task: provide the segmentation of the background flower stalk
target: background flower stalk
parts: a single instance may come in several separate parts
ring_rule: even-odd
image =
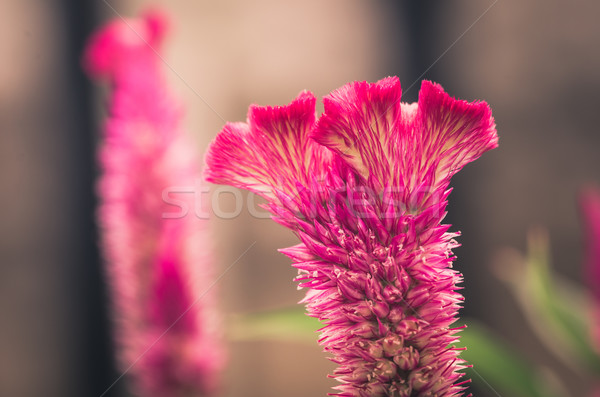
[[[484,152],[498,146],[494,122],[487,104],[480,102],[470,103],[451,98],[436,84],[423,82],[417,104],[401,104],[401,88],[397,78],[387,78],[376,83],[354,82],[334,91],[324,99],[324,113],[317,121],[315,115],[315,96],[305,91],[287,106],[250,108],[247,123],[228,123],[208,149],[206,177],[209,181],[245,188],[266,198],[274,220],[294,231],[301,241],[299,245],[282,250],[299,270],[297,280],[307,291],[304,300],[309,314],[324,322],[319,341],[338,365],[333,375],[341,384],[336,387],[338,396],[459,396],[466,390],[459,371],[465,367],[454,344],[460,327],[451,328],[463,298],[457,291],[462,276],[451,268],[456,235],[443,223],[451,176]]]
[[[580,194],[580,207],[583,223],[585,242],[584,275],[588,283],[588,287],[591,293],[591,300],[592,300],[590,317],[591,321],[591,341],[596,353],[600,354],[600,286],[597,284],[600,279],[600,188],[596,187],[589,187]]]
[[[191,213],[173,214],[174,209],[163,201],[165,189],[175,186],[194,186],[199,162],[180,125],[183,110],[167,88],[158,53],[166,28],[165,15],[153,11],[140,19],[117,20],[110,22],[91,38],[85,53],[84,66],[92,77],[110,83],[108,115],[104,129],[104,142],[100,155],[102,174],[98,186],[100,201],[98,220],[102,230],[102,245],[115,315],[115,335],[119,357],[120,369],[132,377],[135,391],[141,396],[174,397],[212,395],[217,388],[219,375],[224,363],[214,291],[209,291],[213,273],[207,225]],[[195,208],[190,194],[177,198],[189,208]]]

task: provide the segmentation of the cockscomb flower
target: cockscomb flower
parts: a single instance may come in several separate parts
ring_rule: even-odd
[[[208,251],[208,231],[202,221],[192,214],[173,216],[173,208],[163,201],[163,191],[171,186],[190,186],[197,177],[198,161],[180,126],[181,107],[168,91],[161,68],[162,63],[156,53],[165,31],[165,17],[159,13],[150,13],[144,18],[112,21],[91,38],[84,57],[84,65],[90,76],[110,82],[110,94],[103,147],[100,154],[102,174],[98,188],[100,197],[99,222],[102,229],[102,245],[115,313],[115,331],[121,369],[132,377],[136,392],[143,397],[209,396],[216,388],[223,361],[218,314],[215,309],[214,292],[210,288],[212,262]],[[191,208],[194,202],[183,196],[179,201]]]
[[[459,350],[453,347],[459,328],[451,328],[463,298],[457,291],[461,276],[452,266],[456,235],[443,223],[451,176],[484,152],[497,146],[495,126],[489,107],[483,102],[470,103],[452,98],[434,83],[423,81],[417,104],[401,103],[401,88],[397,78],[390,77],[373,84],[353,82],[324,97],[324,114],[316,121],[315,98],[310,92],[303,92],[287,106],[269,107],[250,106],[247,123],[227,123],[208,150],[206,176],[209,181],[247,189],[266,198],[274,219],[295,232],[302,244],[282,250],[299,270],[298,285],[308,289],[304,300],[309,314],[325,322],[319,340],[338,367],[333,375],[341,384],[336,387],[338,396],[458,396],[463,394],[466,381],[460,381],[465,364],[459,357]]]
[[[580,196],[580,207],[583,220],[585,245],[584,268],[584,276],[588,283],[590,289],[592,301],[591,328],[592,341],[597,353],[600,353],[600,248],[600,189],[590,187],[583,191]]]

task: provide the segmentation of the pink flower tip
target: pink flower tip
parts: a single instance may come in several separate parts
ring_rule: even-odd
[[[169,27],[169,20],[166,13],[158,9],[152,9],[145,12],[141,18],[115,19],[93,34],[89,41],[83,56],[82,62],[84,70],[94,78],[105,78],[111,76],[113,69],[121,62],[125,62],[139,49],[149,46],[157,52]]]

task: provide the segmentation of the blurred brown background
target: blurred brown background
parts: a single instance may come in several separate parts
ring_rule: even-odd
[[[201,152],[226,121],[243,121],[249,103],[285,104],[304,88],[320,97],[347,82],[399,75],[408,101],[415,101],[421,77],[439,81],[451,95],[469,100],[484,99],[493,107],[501,146],[455,176],[447,221],[463,232],[456,267],[464,273],[466,304],[462,314],[481,319],[535,362],[552,365],[568,374],[574,395],[583,394],[578,375],[556,365],[524,326],[522,317],[504,289],[488,270],[495,252],[507,246],[525,249],[526,230],[533,225],[545,225],[550,232],[555,267],[569,278],[580,282],[581,242],[575,195],[582,184],[600,181],[599,141],[600,55],[598,50],[600,3],[585,1],[421,1],[409,2],[344,0],[291,2],[275,1],[154,1],[0,0],[0,365],[0,396],[100,396],[118,376],[111,354],[106,299],[93,217],[94,150],[102,101],[79,70],[79,56],[88,33],[111,17],[135,15],[149,4],[163,5],[172,16],[173,30],[164,50],[165,68],[174,89],[188,107],[186,125]],[[222,307],[226,313],[240,313],[292,306],[303,296],[292,281],[295,271],[276,249],[297,243],[291,234],[267,219],[255,219],[245,211],[235,219],[214,219],[219,267],[224,270],[255,242],[221,281]],[[231,349],[224,396],[252,397],[325,395],[334,383],[324,376],[333,368],[318,347],[289,342],[232,342]],[[105,396],[126,396],[124,382],[120,381]],[[473,389],[475,396],[497,396],[492,389]]]

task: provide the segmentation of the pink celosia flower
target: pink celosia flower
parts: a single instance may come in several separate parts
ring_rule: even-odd
[[[228,123],[208,149],[206,177],[209,181],[242,187],[265,197],[276,221],[294,231],[303,243],[282,251],[291,258],[298,269],[300,286],[308,289],[305,300],[309,314],[325,322],[320,341],[339,366],[335,372],[340,396],[459,396],[466,387],[459,380],[464,363],[453,345],[457,340],[458,328],[451,328],[463,297],[457,292],[460,274],[451,268],[454,257],[450,249],[457,246],[448,225],[442,225],[451,176],[484,152],[497,146],[497,135],[489,107],[483,102],[470,103],[451,98],[436,84],[423,82],[417,105],[401,103],[401,88],[397,78],[388,78],[373,84],[355,82],[336,90],[324,99],[324,114],[315,121],[315,96],[305,91],[288,105],[279,107],[250,107],[247,123]]]
[[[588,188],[580,195],[580,205],[584,226],[585,252],[584,275],[590,289],[592,298],[591,329],[592,341],[597,352],[600,352],[600,189],[596,188]]]
[[[105,126],[105,142],[100,157],[103,173],[99,185],[101,205],[99,215],[107,273],[110,280],[116,320],[116,335],[120,356],[121,369],[132,375],[138,394],[148,397],[202,396],[211,394],[215,389],[223,362],[223,354],[219,338],[218,317],[214,307],[214,291],[210,291],[212,258],[205,252],[208,244],[206,227],[192,214],[175,219],[163,219],[163,213],[174,213],[162,200],[163,190],[171,186],[185,186],[194,182],[198,162],[179,125],[182,113],[179,105],[167,90],[159,58],[153,50],[159,47],[165,28],[165,18],[159,13],[151,13],[144,18],[112,21],[91,38],[84,59],[85,68],[93,77],[108,80],[111,85],[108,119]],[[188,207],[194,204],[187,199]]]

